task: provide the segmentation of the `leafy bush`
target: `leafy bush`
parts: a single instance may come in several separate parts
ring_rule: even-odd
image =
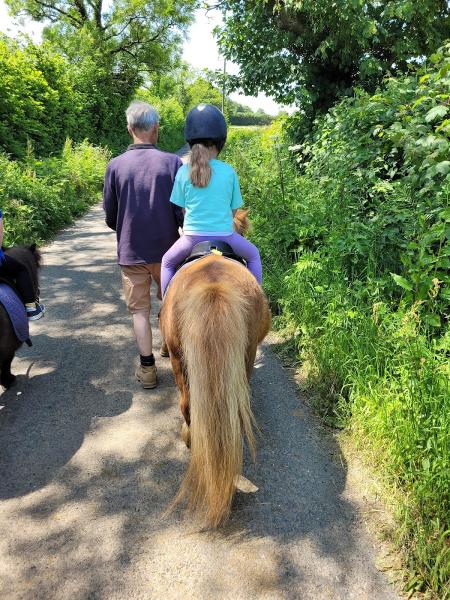
[[[146,89],[140,89],[137,94],[137,98],[146,102],[153,106],[158,111],[160,118],[160,130],[158,142],[158,146],[163,150],[173,152],[177,150],[184,145],[184,120],[183,109],[177,100],[172,97],[166,98],[162,100],[153,96]]]
[[[298,180],[296,171],[285,146],[279,143],[282,133],[281,128],[282,120],[277,120],[269,128],[230,128],[227,143],[221,157],[232,164],[239,174],[241,189],[245,203],[251,209],[250,216],[252,224],[251,237],[260,249],[265,277],[265,287],[272,302],[272,309],[277,312],[279,305],[280,292],[286,271],[295,259],[295,250],[297,246],[297,232],[294,223],[298,217],[294,203],[297,196]]]
[[[23,157],[26,152],[28,139],[32,141],[37,153],[44,155],[60,151],[66,137],[74,131],[76,123],[76,114],[79,109],[78,99],[67,74],[68,63],[47,45],[36,46],[30,45],[22,49],[19,45],[3,35],[0,39],[0,104],[1,108],[0,131],[0,148],[16,157]]]
[[[450,147],[450,109],[448,102],[450,87],[450,44],[430,57],[431,66],[415,75],[387,81],[384,91],[373,96],[360,93],[357,98],[340,103],[318,124],[313,135],[300,149],[299,160],[308,178],[320,181],[328,216],[327,229],[342,253],[339,259],[349,277],[356,279],[371,269],[390,296],[399,296],[401,291],[408,306],[415,304],[424,324],[440,333],[448,321],[450,302],[450,243],[449,239],[450,215],[450,162],[448,158]]]
[[[450,553],[448,542],[450,503],[450,361],[450,164],[448,160],[450,129],[450,45],[433,54],[419,73],[388,81],[374,96],[362,92],[336,105],[327,115],[316,122],[312,134],[295,148],[296,166],[287,149],[289,142],[277,122],[262,132],[232,132],[225,156],[237,169],[254,228],[252,236],[262,253],[265,286],[273,305],[281,315],[278,320],[292,331],[301,359],[308,365],[311,382],[318,393],[316,405],[328,422],[349,429],[396,494],[399,523],[399,543],[405,551],[410,574],[407,586],[409,590],[428,590],[442,599],[449,585]]]
[[[0,148],[15,158],[23,158],[27,151],[27,143],[31,142],[38,157],[59,154],[67,136],[78,142],[87,139],[92,143],[109,147],[114,154],[124,150],[129,142],[126,126],[125,112],[138,80],[121,79],[117,73],[111,71],[111,66],[102,61],[97,48],[93,48],[81,61],[69,62],[48,41],[36,46],[32,42],[19,43],[5,36],[0,36]]]
[[[243,114],[231,115],[230,120],[230,124],[237,126],[261,126],[270,124],[275,118],[271,116],[266,114],[258,114],[249,112],[248,114]]]
[[[30,153],[23,163],[12,161],[4,154],[0,154],[0,205],[4,213],[5,233],[5,245],[34,242],[41,243],[49,238],[54,233],[80,215],[91,205],[98,202],[107,161],[109,156],[107,151],[91,146],[85,142],[74,146],[67,140],[61,156],[38,160]]]

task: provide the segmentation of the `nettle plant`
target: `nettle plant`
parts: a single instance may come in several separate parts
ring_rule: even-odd
[[[420,70],[404,77],[387,79],[383,88],[373,95],[358,91],[354,98],[343,100],[317,123],[313,134],[297,147],[299,166],[307,176],[319,182],[324,190],[329,189],[329,236],[333,237],[332,247],[342,252],[338,258],[351,279],[364,279],[369,273],[382,280],[386,295],[413,310],[432,336],[444,333],[450,313],[450,43],[430,57]]]
[[[385,134],[394,149],[404,149],[402,170],[417,201],[417,230],[404,249],[401,257],[404,268],[404,276],[393,274],[394,281],[405,290],[406,300],[422,307],[422,316],[426,324],[439,329],[450,316],[450,90],[450,43],[429,58],[429,65],[419,77],[415,97],[399,111],[399,120],[394,122]]]

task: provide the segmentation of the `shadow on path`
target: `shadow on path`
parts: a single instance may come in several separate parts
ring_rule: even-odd
[[[46,252],[42,283],[49,314],[34,326],[33,349],[21,351],[17,366],[22,372],[16,387],[1,396],[6,408],[0,418],[0,529],[6,533],[0,540],[0,596],[10,599],[103,600],[152,599],[217,599],[388,600],[395,598],[383,575],[376,571],[374,551],[356,510],[346,494],[346,465],[338,465],[339,449],[331,438],[321,435],[306,407],[299,402],[294,388],[266,344],[258,357],[253,378],[253,409],[261,431],[256,465],[246,461],[245,473],[260,489],[255,495],[237,494],[229,523],[217,533],[202,532],[180,511],[165,517],[164,512],[175,495],[185,471],[188,453],[178,435],[181,422],[169,361],[158,359],[160,387],[153,391],[143,391],[132,378],[136,354],[130,321],[120,295],[120,274],[114,262],[114,236],[104,233],[101,212],[97,207],[75,229],[64,232]],[[156,326],[157,307],[155,303],[152,322]]]

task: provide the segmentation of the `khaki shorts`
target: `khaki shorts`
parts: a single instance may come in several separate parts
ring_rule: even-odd
[[[161,263],[154,263],[150,264],[121,265],[123,290],[127,307],[131,313],[144,312],[150,312],[151,305],[150,292],[150,287],[153,279],[157,285],[158,289],[156,298],[161,299],[161,286],[160,281]]]

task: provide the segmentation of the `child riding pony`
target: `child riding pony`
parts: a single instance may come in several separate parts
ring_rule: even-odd
[[[191,110],[186,118],[185,133],[186,140],[191,148],[189,165],[183,165],[177,173],[171,197],[172,203],[183,208],[185,212],[183,234],[162,258],[161,284],[164,293],[178,266],[190,253],[194,245],[203,241],[214,240],[227,242],[236,254],[243,257],[247,262],[248,267],[260,285],[262,278],[262,270],[259,252],[255,246],[233,230],[233,217],[236,211],[243,203],[237,176],[233,168],[226,163],[216,158],[223,147],[227,136],[227,128],[224,116],[214,105],[199,105]]]
[[[19,261],[13,256],[4,253],[2,248],[4,228],[3,227],[3,217],[2,210],[0,210],[0,278],[10,280],[15,286],[20,297],[25,305],[28,321],[37,320],[44,316],[45,311],[45,307],[35,300],[36,296],[35,291],[31,277],[26,265]]]

